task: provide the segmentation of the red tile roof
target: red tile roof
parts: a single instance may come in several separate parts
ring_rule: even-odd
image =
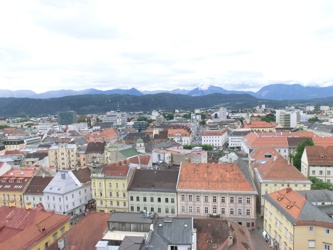
[[[214,191],[218,190],[235,191],[250,191],[252,192],[256,190],[252,186],[247,180],[243,173],[236,164],[223,164],[205,163],[195,164],[197,163],[182,162],[180,169],[179,179],[178,182],[177,189],[182,190],[210,190]]]
[[[276,156],[260,166],[257,167],[257,171],[259,172],[260,176],[263,180],[290,181],[309,181],[301,172],[292,165],[288,164],[287,160],[282,157],[283,156],[278,157]]]
[[[332,166],[333,164],[333,146],[329,146],[325,148],[324,147],[316,146],[306,146],[305,149],[304,153],[306,154],[308,161],[309,165],[327,165]]]
[[[71,249],[75,249],[79,250],[84,249],[94,249],[97,242],[103,238],[103,233],[107,230],[108,226],[107,222],[110,217],[110,213],[96,212],[90,212],[79,222],[70,229],[65,235],[68,243]],[[47,250],[58,250],[57,242],[56,242],[50,246]]]
[[[179,134],[183,136],[190,136],[190,134],[187,130],[183,129],[168,129],[168,136],[177,136],[175,135]]]
[[[202,136],[220,136],[227,132],[227,129],[223,129],[221,130],[207,130],[202,132]]]
[[[244,123],[244,128],[251,128],[253,129],[258,128],[275,128],[277,125],[277,123],[270,123],[263,121],[251,121],[249,124],[245,122]]]
[[[28,209],[4,206],[0,208],[0,223],[1,227],[0,234],[0,249],[28,249],[32,246],[51,233],[56,229],[65,224],[70,218],[69,216],[55,214],[38,209]],[[46,228],[42,233],[40,230],[41,228]]]
[[[270,197],[278,203],[280,207],[293,217],[294,219],[298,218],[301,212],[306,201],[306,198],[302,195],[297,192],[294,191],[290,188],[286,188],[279,191],[268,194]]]
[[[103,167],[102,173],[109,176],[127,176],[129,170],[129,166],[124,164],[119,165],[119,163],[115,163]]]
[[[127,159],[128,162],[133,164],[137,164],[148,165],[149,162],[151,158],[151,155],[138,155]]]

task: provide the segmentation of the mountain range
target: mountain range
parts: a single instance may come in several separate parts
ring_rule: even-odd
[[[262,99],[275,100],[307,100],[316,98],[333,97],[333,86],[326,87],[304,86],[297,84],[287,85],[289,84],[271,84],[261,88],[259,91],[255,92],[247,91],[227,90],[221,87],[216,86],[200,87],[191,90],[177,89],[167,91],[163,90],[149,91],[140,91],[134,88],[128,89],[115,89],[105,90],[105,91],[92,88],[79,91],[69,90],[53,90],[38,94],[30,90],[21,90],[13,91],[4,89],[0,89],[0,97],[30,98],[37,99],[43,99],[56,98],[68,96],[85,95],[126,95],[139,96],[151,94],[165,93],[174,94],[178,94],[190,96],[203,96],[216,93],[225,94],[248,94],[254,97]]]

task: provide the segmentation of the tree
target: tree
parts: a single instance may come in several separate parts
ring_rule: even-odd
[[[268,114],[264,117],[259,118],[261,119],[261,121],[269,122],[268,123],[274,122],[276,121],[276,117],[273,113],[269,113],[271,114]]]
[[[309,177],[308,179],[312,182],[311,189],[312,190],[333,190],[333,184],[331,183],[325,182],[320,179],[316,177]]]
[[[308,122],[320,122],[321,120],[316,116],[314,117],[313,117],[309,119],[308,118]]]
[[[205,120],[201,120],[200,122],[200,126],[201,125],[205,126],[206,125],[206,121]]]
[[[77,123],[85,123],[86,122],[86,118],[84,116],[80,116],[77,120]]]
[[[143,116],[139,116],[137,119],[137,121],[148,121],[148,118]]]
[[[313,140],[307,139],[306,140],[297,146],[296,152],[294,156],[291,156],[292,160],[293,158],[293,163],[296,168],[301,171],[301,158],[303,153],[306,146],[312,146],[314,145],[312,141]]]

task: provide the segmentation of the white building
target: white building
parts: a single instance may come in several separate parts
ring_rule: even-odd
[[[231,132],[228,137],[229,144],[229,148],[239,148],[241,147],[242,139],[244,136],[251,132],[251,129],[247,130],[241,129],[243,130],[236,130]]]
[[[49,211],[53,210],[56,214],[77,215],[82,213],[86,210],[86,206],[92,198],[91,189],[91,185],[90,172],[89,168],[86,168],[78,170],[59,170],[52,180],[43,191],[43,203],[45,210]]]
[[[228,142],[228,136],[227,129],[223,128],[225,129],[217,130],[207,130],[202,132],[202,144],[210,145],[216,147],[221,147]]]
[[[282,126],[284,128],[293,128],[297,127],[300,121],[301,115],[300,111],[298,110],[289,111],[283,110],[276,110],[276,122]]]

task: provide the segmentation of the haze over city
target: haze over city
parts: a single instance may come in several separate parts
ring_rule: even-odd
[[[28,89],[40,93],[51,90],[67,89],[80,90],[90,88],[103,90],[119,88],[136,88],[140,90],[151,90],[192,89],[199,86],[215,85],[230,90],[250,90],[255,91],[268,84],[275,83],[299,83],[303,85],[331,86],[333,77],[330,60],[333,56],[332,44],[333,36],[333,1],[325,1],[166,1],[42,1],[33,0],[29,1],[1,1],[0,6],[0,25],[1,29],[0,50],[0,75],[1,89],[17,90]]]

